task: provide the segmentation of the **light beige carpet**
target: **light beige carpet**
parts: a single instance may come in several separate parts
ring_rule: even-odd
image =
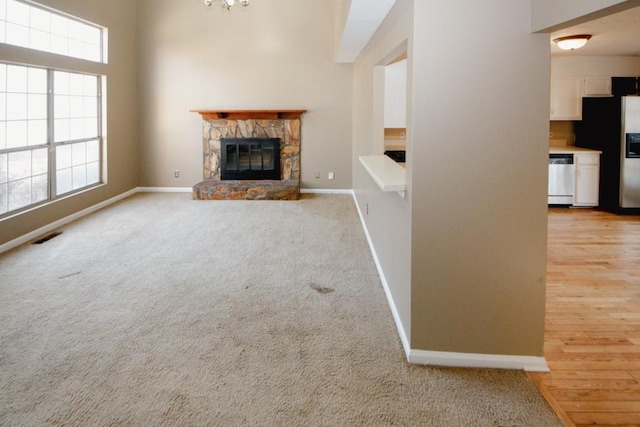
[[[551,426],[561,425],[524,373],[512,371],[446,369],[407,365],[351,196],[310,196],[296,202],[192,201],[189,194],[139,194],[63,228],[61,235],[41,245],[26,245],[0,256],[0,425],[24,426],[49,425],[159,425],[282,426],[286,425]]]

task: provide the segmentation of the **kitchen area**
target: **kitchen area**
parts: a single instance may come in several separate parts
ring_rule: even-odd
[[[548,202],[549,206],[596,207],[615,213],[640,214],[640,92],[640,58],[636,56],[618,57],[552,56],[550,113]]]

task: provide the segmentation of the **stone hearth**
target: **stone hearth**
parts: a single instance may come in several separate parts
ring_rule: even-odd
[[[301,116],[306,110],[259,110],[255,111],[249,110],[233,111],[193,110],[203,117],[203,181],[193,186],[193,198],[199,200],[297,200],[299,196],[300,168]],[[280,165],[281,175],[280,180],[220,180],[221,153],[221,138],[280,138]]]

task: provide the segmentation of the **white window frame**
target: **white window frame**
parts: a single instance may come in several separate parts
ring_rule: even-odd
[[[20,47],[96,62],[107,63],[106,49],[106,28],[100,26],[74,16],[53,9],[28,0],[0,0],[0,42]]]
[[[6,44],[6,33],[7,15],[6,6],[7,2],[40,16],[59,17],[78,23],[78,28],[89,28],[98,31],[100,44],[99,54],[91,58],[84,58],[72,55],[65,55],[45,49],[35,49],[25,43],[13,44],[18,49],[6,50],[6,54],[0,54],[0,63],[34,69],[47,70],[47,88],[46,143],[40,143],[41,136],[32,146],[21,140],[19,144],[12,144],[11,147],[0,144],[0,162],[3,154],[26,152],[32,153],[36,150],[47,150],[47,196],[42,198],[42,192],[39,187],[34,201],[33,179],[34,171],[24,177],[32,179],[31,203],[23,206],[24,200],[10,207],[7,194],[6,203],[0,210],[0,221],[49,204],[57,200],[73,196],[100,186],[106,184],[106,98],[102,95],[106,89],[106,75],[104,65],[94,65],[98,63],[107,64],[107,33],[108,29],[75,16],[43,6],[29,0],[0,0],[0,45]],[[62,72],[96,77],[95,110],[96,116],[85,112],[85,122],[95,123],[97,127],[96,134],[89,137],[75,136],[56,141],[54,99],[54,72]],[[91,146],[92,159],[87,159],[79,166],[86,166],[90,162],[90,178],[84,185],[66,189],[58,195],[57,167],[56,150],[62,147],[69,146],[78,148],[75,152],[82,153],[82,146]],[[43,161],[41,152],[37,164],[41,171]],[[21,157],[28,163],[34,155]],[[58,55],[59,59],[53,62],[51,54]],[[32,27],[30,23],[24,27],[29,31]],[[6,125],[8,117],[0,117]],[[89,103],[93,101],[93,96],[88,96]],[[9,167],[7,155],[5,166]],[[9,179],[8,171],[4,181]],[[8,192],[9,184],[4,186]],[[0,203],[6,200],[0,197]],[[38,125],[39,130],[44,126]],[[44,184],[40,179],[39,184]],[[25,96],[29,96],[28,90]]]

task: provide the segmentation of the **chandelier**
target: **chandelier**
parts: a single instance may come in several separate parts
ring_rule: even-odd
[[[228,10],[229,10],[233,7],[236,2],[236,0],[204,0],[204,5],[207,6],[211,6],[215,3],[219,3],[222,7]],[[237,2],[243,6],[247,7],[250,3],[250,0],[238,0]]]

